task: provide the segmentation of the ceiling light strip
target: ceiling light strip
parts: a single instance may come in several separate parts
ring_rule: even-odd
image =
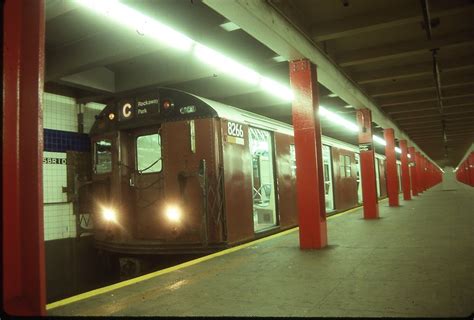
[[[251,85],[257,86],[263,90],[287,102],[291,102],[294,97],[292,90],[288,87],[260,74],[231,58],[194,40],[164,24],[141,13],[121,3],[117,0],[76,0],[77,3],[95,12],[106,16],[110,19],[140,34],[154,39],[165,45],[184,51],[192,51],[193,55],[202,62],[211,66],[223,73],[227,74]],[[342,126],[352,132],[359,132],[358,125],[320,106],[319,112],[322,117],[334,123]],[[373,135],[374,142],[385,146],[386,142],[382,138]],[[395,149],[398,154],[402,152],[397,146]]]

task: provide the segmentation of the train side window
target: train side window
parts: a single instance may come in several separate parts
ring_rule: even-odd
[[[345,156],[341,155],[340,154],[339,159],[340,173],[340,177],[343,178],[345,177],[345,172],[344,157]]]
[[[345,177],[351,177],[351,157],[347,155],[345,155],[344,158],[345,173]]]
[[[137,169],[140,174],[144,173],[148,173],[159,172],[162,170],[161,147],[161,136],[157,133],[155,134],[145,135],[137,137],[136,144],[136,149]]]
[[[111,172],[112,168],[112,144],[110,140],[100,140],[95,143],[95,173],[98,174],[107,173]]]
[[[295,150],[295,146],[294,144],[290,144],[290,150],[291,168],[291,172],[293,177],[297,176],[296,175],[296,159]]]

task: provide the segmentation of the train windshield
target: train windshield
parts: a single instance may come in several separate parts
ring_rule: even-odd
[[[99,174],[111,172],[112,166],[112,154],[111,150],[112,148],[112,144],[110,140],[100,140],[95,143],[95,173]]]
[[[136,143],[137,169],[140,174],[145,173],[150,173],[159,172],[162,170],[161,147],[161,136],[157,133],[137,137]]]

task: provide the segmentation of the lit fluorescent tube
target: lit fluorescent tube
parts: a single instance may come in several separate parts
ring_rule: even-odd
[[[322,106],[319,106],[319,115],[327,119],[336,124],[338,124],[345,127],[351,131],[355,132],[359,132],[359,128],[356,124],[349,121],[332,112],[328,110]]]
[[[194,43],[194,41],[183,34],[135,10],[123,4],[116,0],[76,0],[77,3],[95,12],[106,16],[110,19],[130,29],[134,30],[143,35],[151,37],[161,42],[165,45],[170,46],[183,51],[189,51]]]
[[[373,141],[378,143],[379,144],[386,146],[386,141],[378,136],[374,135],[373,136]]]
[[[292,90],[284,85],[265,77],[261,77],[260,84],[260,86],[263,90],[268,92],[282,99],[287,102],[291,102],[294,98]]]
[[[239,79],[250,84],[257,85],[260,79],[260,75],[256,72],[250,69],[230,58],[225,56],[222,54],[205,46],[200,44],[196,44],[194,51],[194,55],[200,60],[205,63],[216,68],[221,72],[226,73]]]

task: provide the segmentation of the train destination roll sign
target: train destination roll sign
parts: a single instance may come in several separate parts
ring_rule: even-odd
[[[119,117],[120,121],[128,120],[132,119],[136,117],[144,117],[149,115],[156,114],[160,112],[160,101],[158,97],[149,96],[145,96],[135,99],[123,100],[118,104]]]

